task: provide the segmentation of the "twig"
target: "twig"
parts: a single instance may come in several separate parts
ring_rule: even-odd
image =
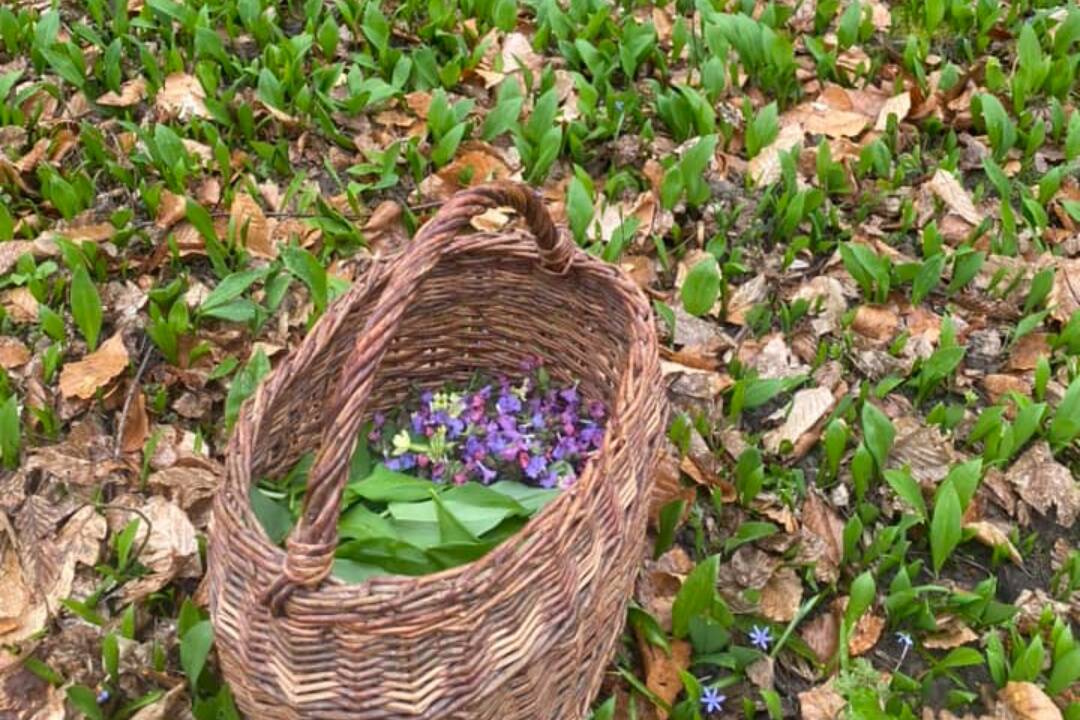
[[[137,372],[128,389],[118,425],[114,443],[113,460],[119,459],[122,448],[123,437],[126,427],[130,407],[152,352],[152,345],[148,339],[144,337],[142,356]]]

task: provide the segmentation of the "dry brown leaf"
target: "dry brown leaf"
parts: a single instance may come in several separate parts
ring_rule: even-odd
[[[16,324],[25,324],[37,322],[38,317],[38,302],[29,289],[24,286],[0,291],[0,305],[6,312],[9,319]]]
[[[885,343],[891,341],[899,324],[899,319],[896,314],[886,307],[878,305],[860,305],[856,311],[855,317],[852,323],[852,328],[859,334],[872,339],[880,343]]]
[[[829,505],[816,491],[809,490],[802,508],[802,519],[804,528],[822,541],[824,548],[824,555],[815,567],[815,576],[824,581],[829,582],[838,578],[838,571],[843,555],[843,521]]]
[[[1032,370],[1036,368],[1040,357],[1049,357],[1051,351],[1046,333],[1035,332],[1026,335],[1016,342],[1010,353],[1007,369],[1021,371]]]
[[[230,212],[230,218],[238,239],[254,255],[268,259],[274,259],[277,255],[277,250],[271,241],[269,224],[263,211],[255,199],[246,192],[239,192],[234,196]]]
[[[151,571],[149,575],[141,577],[124,586],[124,596],[127,602],[133,602],[160,589],[176,577],[197,577],[202,575],[195,530],[186,513],[173,503],[160,496],[152,496],[139,509],[142,514],[130,514],[117,511],[111,521],[123,528],[132,518],[140,518],[140,523],[133,546],[137,548],[144,547],[137,560]],[[150,525],[149,532],[146,527],[148,521]]]
[[[983,384],[991,400],[995,404],[1006,394],[1014,392],[1024,396],[1030,396],[1032,391],[1032,384],[1026,378],[1008,374],[992,373],[983,377]]]
[[[951,616],[938,620],[939,630],[923,639],[923,646],[932,649],[951,649],[978,640],[978,635],[971,630],[964,622],[957,618]]]
[[[506,208],[490,208],[480,214],[473,216],[470,220],[470,225],[474,228],[483,232],[496,232],[506,226],[511,220],[510,210]]]
[[[35,248],[34,243],[29,241],[15,240],[8,240],[10,241],[0,242],[0,276],[15,266],[19,258],[26,253],[34,254]]]
[[[1001,704],[999,708],[1005,720],[1062,720],[1062,713],[1045,692],[1036,685],[1029,682],[1010,682],[997,693]]]
[[[501,52],[502,68],[503,74],[513,74],[518,73],[525,68],[535,75],[539,73],[544,63],[544,58],[534,51],[530,40],[525,34],[518,32],[513,32],[508,34],[504,40]]]
[[[927,184],[931,192],[942,200],[950,210],[958,215],[971,225],[976,226],[980,224],[983,218],[982,214],[977,210],[970,196],[954,175],[947,171],[939,168]]]
[[[749,665],[746,669],[746,676],[756,688],[772,690],[774,685],[775,671],[774,662],[772,657],[767,655]]]
[[[825,387],[817,387],[798,391],[793,397],[791,409],[781,427],[766,434],[764,440],[766,449],[774,453],[778,452],[785,440],[794,444],[833,408],[835,401],[832,391]]]
[[[1051,316],[1062,323],[1066,323],[1076,311],[1080,309],[1080,257],[1070,259],[1058,259],[1054,282],[1048,303],[1051,307]]]
[[[780,155],[797,147],[803,140],[805,133],[801,124],[797,122],[786,124],[781,130],[777,138],[769,145],[764,148],[753,158],[749,161],[748,172],[755,185],[761,187],[775,183],[779,180],[781,171],[780,160]]]
[[[799,112],[798,116],[805,131],[813,135],[825,135],[831,138],[848,137],[855,137],[861,134],[867,127],[871,119],[862,113],[843,110],[838,110],[815,102],[803,105],[791,112]]]
[[[903,121],[906,118],[912,107],[911,96],[909,91],[905,91],[900,94],[888,99],[883,106],[878,114],[874,129],[880,132],[886,130],[889,116],[895,115],[898,123]]]
[[[688,669],[690,664],[691,650],[690,643],[684,640],[673,640],[670,644],[670,657],[664,650],[649,643],[639,635],[638,644],[642,656],[645,673],[646,687],[670,706],[682,690],[682,683],[679,673]],[[666,720],[668,713],[658,708],[657,713],[659,720]]]
[[[964,460],[954,448],[950,439],[942,433],[938,427],[927,426],[909,417],[900,417],[895,422],[897,437],[889,457],[889,467],[899,469],[906,465],[910,467],[912,475],[923,487],[933,488],[946,476],[953,465]]]
[[[684,579],[694,569],[694,563],[680,546],[676,545],[655,561],[647,560],[637,580],[634,595],[635,599],[657,622],[665,632],[670,632],[672,627],[672,605]]]
[[[197,78],[185,73],[172,73],[166,77],[163,87],[159,91],[155,99],[155,105],[164,119],[178,119],[182,121],[187,120],[193,117],[210,118],[211,115],[205,103],[206,95],[201,84]]]
[[[797,615],[802,599],[803,587],[800,579],[795,570],[789,567],[783,567],[776,571],[761,590],[760,607],[762,615],[769,620],[780,623],[785,623],[790,621]]]
[[[164,230],[170,228],[186,216],[186,198],[182,195],[174,193],[166,189],[161,194],[155,220],[155,226]]]
[[[885,626],[884,618],[874,614],[866,613],[859,619],[848,640],[848,647],[851,655],[856,656],[864,654],[873,648],[877,643]]]
[[[121,85],[119,93],[112,91],[103,94],[97,98],[96,103],[100,105],[115,107],[130,107],[142,101],[146,94],[146,81],[141,75]]]
[[[366,240],[372,250],[387,253],[391,252],[403,246],[408,239],[408,234],[404,224],[402,206],[393,200],[384,200],[374,210],[361,229]]]
[[[6,369],[10,369],[21,366],[30,360],[31,354],[25,344],[15,337],[5,335],[0,337],[0,368]]]
[[[121,333],[117,333],[100,346],[97,351],[89,354],[79,361],[65,364],[61,372],[59,383],[62,395],[66,398],[76,397],[83,399],[91,399],[97,391],[127,369],[129,358]]]
[[[1043,515],[1047,515],[1053,505],[1057,507],[1057,524],[1067,528],[1072,527],[1080,511],[1080,486],[1075,482],[1069,469],[1055,460],[1048,444],[1043,440],[1032,445],[1007,471],[1006,478],[1014,487],[1022,500]]]
[[[121,442],[121,450],[125,453],[135,452],[142,449],[149,432],[149,419],[146,408],[145,396],[141,389],[135,390],[128,413]]]
[[[802,625],[800,629],[800,635],[811,649],[819,661],[824,664],[830,662],[837,652],[839,645],[839,620],[835,612],[830,609]]]
[[[989,521],[977,521],[964,524],[964,528],[973,530],[975,539],[981,543],[991,548],[998,547],[1005,547],[1010,558],[1018,565],[1023,565],[1022,557],[1009,538],[1008,533],[996,524]]]
[[[817,275],[798,288],[792,300],[805,299],[810,303],[810,313],[817,313],[817,317],[811,319],[811,324],[818,337],[833,333],[839,329],[843,315],[847,310],[847,302],[844,296],[843,286],[839,280],[827,275]]]
[[[798,694],[801,716],[802,720],[835,720],[846,706],[846,701],[833,689],[831,681]]]
[[[682,481],[680,473],[678,451],[671,443],[667,442],[664,449],[659,453],[659,458],[655,466],[653,488],[650,503],[650,520],[654,525],[658,523],[660,512],[664,506],[674,501],[681,499],[685,501],[687,511],[696,496],[696,489],[685,485]]]
[[[730,323],[738,325],[744,325],[746,316],[754,307],[768,298],[768,283],[765,273],[761,273],[735,288],[728,303],[726,319]]]

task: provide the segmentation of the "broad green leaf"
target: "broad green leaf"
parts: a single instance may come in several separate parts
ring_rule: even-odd
[[[897,495],[903,499],[921,518],[925,519],[927,515],[925,502],[918,482],[906,471],[890,469],[884,471],[884,478]]]
[[[870,608],[874,601],[876,594],[876,585],[871,571],[865,571],[857,577],[851,584],[848,604],[845,610],[845,623],[849,628],[854,627],[859,618]]]
[[[429,501],[432,483],[414,476],[392,470],[379,462],[369,476],[358,482],[348,484],[346,494],[347,500],[361,498],[375,502],[402,502]]]
[[[1080,435],[1080,375],[1070,383],[1062,400],[1056,409],[1047,436],[1051,444],[1058,449],[1065,447]]]
[[[192,687],[196,686],[213,643],[213,628],[209,620],[203,620],[188,629],[181,639],[180,644],[180,661]]]
[[[681,295],[684,307],[687,313],[697,316],[703,315],[713,307],[720,293],[721,278],[719,266],[715,257],[710,256],[697,262],[688,273],[681,290]]]
[[[895,429],[889,417],[873,404],[865,401],[862,408],[862,423],[865,443],[874,459],[879,470],[885,468],[887,459],[895,437]]]
[[[233,425],[237,419],[243,402],[253,395],[262,379],[270,371],[270,362],[260,347],[244,367],[234,377],[231,383],[226,397],[224,415],[226,432],[231,431]]]
[[[1055,662],[1045,688],[1048,694],[1055,695],[1061,692],[1080,679],[1080,647],[1075,647]]]
[[[962,513],[960,499],[955,488],[951,483],[943,482],[934,507],[930,531],[930,537],[932,560],[935,572],[939,572],[947,559],[959,542],[961,535],[961,527]]]
[[[18,467],[21,442],[21,424],[18,405],[18,399],[13,392],[0,406],[0,457],[3,467],[14,469]]]
[[[104,720],[104,716],[97,703],[97,693],[92,689],[83,685],[74,685],[67,688],[66,693],[68,701],[88,718],[92,720]]]
[[[306,285],[310,292],[317,314],[321,314],[326,308],[328,299],[327,276],[326,270],[312,254],[303,248],[295,246],[290,246],[283,249],[282,256],[286,268]]]
[[[97,348],[103,317],[102,304],[96,286],[83,265],[79,263],[72,271],[70,294],[71,309],[73,317],[91,352]]]
[[[698,565],[687,577],[675,598],[672,610],[673,635],[677,638],[685,638],[689,631],[689,623],[692,618],[709,612],[713,604],[719,559],[719,555],[713,555]]]
[[[287,537],[295,522],[288,508],[283,504],[269,497],[258,487],[253,486],[250,491],[250,498],[253,512],[273,544],[278,545]]]

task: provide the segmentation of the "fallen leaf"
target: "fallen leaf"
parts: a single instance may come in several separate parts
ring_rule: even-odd
[[[831,138],[848,137],[855,137],[861,134],[869,124],[871,119],[858,112],[839,110],[817,102],[805,103],[792,111],[800,121],[805,132],[814,135],[825,135]]]
[[[164,189],[160,197],[155,220],[155,226],[160,229],[166,230],[185,218],[187,202],[184,196]]]
[[[922,645],[930,649],[952,649],[978,640],[978,635],[972,631],[968,625],[958,618],[951,616],[937,619],[939,630],[923,638]]]
[[[746,669],[746,676],[756,688],[772,690],[774,685],[775,671],[773,658],[767,655],[748,665]]]
[[[164,85],[159,91],[155,99],[155,105],[164,119],[177,119],[184,121],[193,117],[210,118],[211,115],[205,103],[206,95],[201,84],[197,78],[185,73],[172,73],[165,78]]]
[[[483,232],[496,232],[506,226],[510,221],[511,217],[508,210],[503,208],[490,208],[480,214],[473,216],[470,220],[470,225],[474,228]]]
[[[364,236],[372,250],[383,252],[391,252],[403,246],[408,239],[408,234],[403,222],[403,212],[400,204],[392,200],[383,200],[374,210],[361,229]]]
[[[852,323],[852,328],[859,334],[872,339],[880,343],[890,342],[895,333],[899,323],[897,315],[887,308],[879,305],[862,305],[857,308],[855,317]]]
[[[1003,547],[1007,550],[1009,557],[1018,565],[1023,565],[1022,557],[1009,538],[1008,533],[996,524],[989,521],[976,521],[963,524],[963,528],[973,530],[975,539],[990,548]]]
[[[1051,308],[1051,317],[1062,323],[1066,323],[1080,307],[1080,257],[1070,259],[1058,259],[1053,286],[1047,303]]]
[[[801,716],[802,720],[834,720],[847,705],[846,701],[833,689],[831,681],[798,694]]]
[[[813,652],[819,661],[824,664],[830,662],[837,652],[839,645],[839,620],[835,612],[830,609],[802,625],[800,629],[800,635]]]
[[[832,409],[835,399],[831,390],[825,387],[817,387],[798,391],[793,398],[791,408],[783,425],[765,435],[764,442],[767,451],[775,453],[779,451],[784,441],[795,443]]]
[[[910,467],[912,475],[924,488],[933,488],[946,476],[953,465],[964,460],[954,448],[951,440],[935,426],[928,426],[912,418],[904,417],[896,420],[897,438],[889,455],[888,466],[895,469],[901,469],[906,465]]]
[[[757,305],[768,298],[768,284],[765,275],[761,273],[734,289],[728,302],[726,320],[733,324],[744,325],[746,321],[746,315]]]
[[[635,599],[657,622],[665,632],[670,632],[672,627],[672,608],[674,600],[685,578],[694,569],[694,564],[682,547],[676,545],[656,560],[647,560],[636,582],[634,594]]]
[[[0,368],[7,369],[11,369],[23,365],[30,360],[31,354],[28,348],[19,339],[5,335],[0,337]]]
[[[501,53],[502,69],[503,74],[512,74],[519,73],[522,69],[526,69],[534,75],[538,75],[544,65],[544,58],[533,50],[531,41],[525,34],[518,32],[512,32],[507,35],[503,42]]]
[[[789,567],[783,567],[776,571],[761,590],[760,607],[761,614],[766,618],[774,622],[783,623],[791,621],[796,615],[801,604],[803,589],[801,580],[795,570]]]
[[[821,540],[824,546],[824,563],[818,563],[815,567],[815,574],[819,579],[828,582],[836,579],[843,556],[843,531],[844,523],[824,499],[815,490],[808,490],[802,509],[803,528]]]
[[[121,449],[125,454],[141,450],[146,440],[149,430],[149,419],[146,409],[145,395],[140,388],[135,390],[128,413],[121,442]]]
[[[1031,446],[1007,471],[1006,478],[1014,487],[1022,500],[1043,515],[1047,515],[1052,506],[1056,506],[1058,525],[1067,528],[1072,527],[1080,511],[1080,486],[1075,482],[1069,469],[1055,460],[1048,444],[1044,441],[1039,441]]]
[[[1040,357],[1048,358],[1051,352],[1047,333],[1036,332],[1025,335],[1017,341],[1010,352],[1007,369],[1021,371],[1032,370],[1036,368]]]
[[[0,307],[4,308],[8,318],[15,324],[26,324],[38,322],[38,302],[29,289],[24,286],[0,291]],[[0,253],[0,264],[2,264],[2,253]],[[5,271],[0,270],[0,275]]]
[[[1062,720],[1063,716],[1060,710],[1043,690],[1033,683],[1029,682],[1013,682],[1008,683],[998,692],[998,697],[1001,702],[1002,717],[1006,720]]]
[[[21,256],[25,254],[34,254],[35,248],[34,243],[29,241],[15,240],[10,240],[5,242],[0,242],[0,275],[7,273],[10,269],[14,267]]]
[[[239,240],[254,255],[268,259],[274,259],[277,255],[277,249],[271,242],[269,225],[266,217],[256,200],[246,192],[238,192],[233,199],[232,205],[230,209],[230,219]]]
[[[641,653],[645,674],[646,687],[666,703],[671,705],[682,690],[683,686],[679,673],[688,669],[690,664],[691,650],[690,643],[684,640],[671,640],[670,645],[670,656],[661,648],[654,646],[639,635],[638,646]],[[657,708],[658,720],[665,720],[668,716],[667,712]]]
[[[1032,391],[1032,384],[1025,378],[1007,374],[991,373],[983,377],[983,384],[991,400],[995,405],[1005,394],[1014,392],[1024,396],[1030,396]]]
[[[669,441],[660,453],[654,469],[654,480],[650,504],[650,520],[654,526],[659,522],[659,515],[663,507],[672,502],[681,499],[685,501],[687,510],[696,496],[696,489],[685,485],[681,479],[678,450]]]
[[[898,95],[892,97],[886,101],[877,117],[874,129],[881,132],[886,130],[889,116],[895,115],[898,123],[903,121],[907,116],[911,109],[912,105],[910,92],[906,91]]]
[[[790,151],[798,146],[803,140],[805,133],[801,123],[795,122],[784,126],[775,140],[763,149],[753,158],[749,161],[748,172],[755,185],[760,188],[774,183],[779,180],[781,171],[780,158],[781,154]]]
[[[113,91],[106,92],[97,98],[96,103],[100,105],[115,107],[129,107],[135,105],[143,100],[146,94],[146,81],[141,75],[121,85],[119,94]]]
[[[129,361],[129,357],[121,334],[117,333],[100,346],[98,350],[89,354],[79,361],[65,364],[61,372],[59,384],[62,395],[66,398],[76,397],[83,399],[91,399],[97,390],[103,387],[127,368]]]
[[[126,602],[133,602],[159,590],[176,577],[200,577],[201,570],[195,529],[184,511],[175,504],[159,496],[152,496],[138,509],[140,513],[125,513],[118,510],[110,511],[110,523],[122,529],[130,520],[138,518],[140,522],[132,547],[143,549],[136,559],[150,570],[150,574],[139,578],[125,585],[123,591]]]
[[[173,720],[182,716],[190,706],[190,702],[188,698],[186,685],[181,683],[176,685],[156,701],[138,711],[135,715],[131,716],[130,720]]]
[[[950,210],[958,215],[970,224],[976,226],[980,224],[983,218],[982,214],[977,210],[970,196],[954,175],[947,171],[939,168],[927,184],[931,192],[942,200]]]
[[[859,619],[848,640],[848,647],[851,655],[856,656],[864,654],[873,648],[877,643],[885,626],[884,618],[871,613],[866,613]]]

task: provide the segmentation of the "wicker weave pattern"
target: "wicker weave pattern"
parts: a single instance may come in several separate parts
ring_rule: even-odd
[[[400,256],[379,262],[328,310],[299,348],[268,377],[242,414],[228,451],[225,480],[215,502],[209,558],[210,605],[222,665],[242,711],[258,720],[426,718],[444,720],[578,720],[585,717],[617,638],[643,547],[651,469],[666,418],[654,332],[646,299],[621,272],[584,254],[554,228],[540,201],[524,186],[502,182],[465,191],[446,204]],[[612,410],[603,446],[576,484],[548,506],[519,533],[475,563],[428,576],[376,578],[351,586],[329,576],[342,491],[358,428],[374,411],[397,407],[413,388],[467,380],[477,369],[518,375],[523,358],[539,354],[557,380],[579,380],[584,397],[604,399]],[[248,493],[253,478],[284,469],[311,448],[318,448],[302,517],[283,551],[270,543],[251,510]],[[511,205],[526,221],[530,232],[472,233],[468,220],[487,208]]]

